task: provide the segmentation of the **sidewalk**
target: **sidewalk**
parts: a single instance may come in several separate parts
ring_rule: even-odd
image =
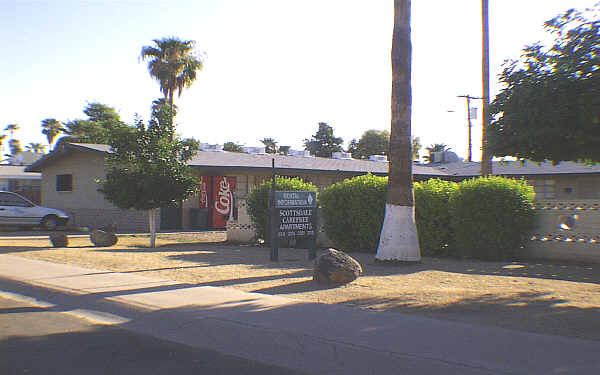
[[[587,374],[600,373],[600,342],[527,333],[486,326],[476,326],[397,313],[370,312],[344,306],[307,303],[275,296],[243,292],[232,289],[192,285],[143,277],[133,273],[117,273],[38,261],[7,255],[0,255],[0,294],[14,298],[24,295],[36,299],[36,303],[81,316],[99,323],[116,324],[124,328],[196,347],[214,349],[221,352],[316,374],[541,374]]]

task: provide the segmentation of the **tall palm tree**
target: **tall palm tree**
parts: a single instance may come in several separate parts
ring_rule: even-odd
[[[151,76],[159,82],[161,91],[170,105],[173,106],[174,93],[177,92],[180,97],[184,88],[189,88],[196,79],[197,75],[197,71],[202,69],[203,63],[201,59],[194,54],[195,41],[191,40],[184,40],[174,37],[167,37],[169,38],[154,39],[155,46],[143,46],[141,52],[141,59],[148,62],[148,70]]]
[[[21,144],[19,140],[14,138],[9,140],[9,146],[10,154],[6,156],[15,156],[23,151]]]
[[[278,152],[277,142],[272,138],[264,138],[260,141],[264,144],[266,153],[274,154]]]
[[[377,260],[402,261],[419,261],[421,258],[414,214],[414,202],[412,180],[411,121],[411,43],[410,16],[411,4],[410,0],[394,0],[394,23],[392,47],[392,97],[391,110],[392,114],[390,139],[388,192],[384,220],[376,256]]]
[[[4,155],[2,154],[4,142],[7,137],[7,135],[6,134],[2,134],[1,136],[0,134],[0,155]]]
[[[44,154],[46,146],[41,144],[42,143],[28,143],[30,144],[26,145],[26,150],[31,152]]]
[[[5,129],[3,130],[11,132],[10,133],[12,139],[14,135],[14,132],[20,129],[20,126],[17,124],[8,124],[5,128]]]
[[[50,147],[51,149],[55,138],[63,131],[63,127],[61,123],[57,120],[53,118],[49,118],[42,120],[41,125],[42,129],[42,133],[46,135]]]

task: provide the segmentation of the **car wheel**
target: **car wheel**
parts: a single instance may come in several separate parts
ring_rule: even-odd
[[[47,230],[55,230],[58,225],[58,220],[56,216],[47,216],[45,217],[44,217],[41,223],[43,228]]]

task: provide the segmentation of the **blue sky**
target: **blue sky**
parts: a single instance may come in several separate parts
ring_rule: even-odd
[[[205,57],[205,66],[196,83],[176,100],[181,112],[176,120],[179,134],[211,143],[233,141],[250,146],[259,145],[262,138],[273,137],[279,144],[302,148],[302,140],[314,134],[320,121],[328,122],[346,143],[369,129],[389,129],[391,70],[389,57],[393,22],[393,1],[325,0],[291,0],[101,1],[46,1],[0,0],[0,33],[3,37],[3,52],[1,60],[0,128],[15,122],[22,128],[14,135],[24,143],[47,141],[40,131],[40,120],[51,117],[64,121],[85,117],[82,110],[88,102],[96,101],[115,107],[125,121],[132,122],[135,112],[147,120],[151,101],[161,96],[157,83],[151,79],[139,55],[142,46],[152,44],[152,39],[170,36],[196,40],[198,49]],[[446,143],[461,156],[466,157],[466,103],[455,96],[463,94],[481,96],[481,32],[479,0],[427,1],[414,0],[412,5],[413,69],[413,135],[420,137],[424,146],[434,143]],[[523,46],[544,38],[542,22],[569,8],[592,7],[597,0],[490,0],[492,93],[500,90],[495,79],[505,58],[517,58]],[[479,144],[480,121],[474,123],[474,146]],[[474,147],[474,156],[479,157],[478,145]]]

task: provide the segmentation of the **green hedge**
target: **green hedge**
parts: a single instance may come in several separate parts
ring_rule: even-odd
[[[255,230],[255,238],[265,240],[265,243],[269,243],[269,233],[267,229],[269,214],[269,193],[273,182],[269,179],[252,189],[247,200],[248,213]],[[299,178],[289,178],[281,176],[276,176],[276,190],[281,191],[317,191],[317,188],[313,184],[305,182]]]
[[[457,255],[487,260],[508,260],[514,257],[527,240],[529,231],[533,224],[533,201],[535,194],[532,187],[523,180],[517,180],[498,177],[487,177],[468,180],[461,182],[456,190],[451,194],[449,202],[451,213],[451,225],[454,235],[454,247]]]
[[[337,183],[323,190],[320,194],[319,198],[325,231],[329,239],[334,243],[335,247],[345,251],[361,251],[376,252],[385,210],[385,206],[387,186],[387,178],[370,175],[363,175]]]
[[[458,184],[454,182],[445,181],[438,179],[431,179],[423,182],[418,182],[414,184],[415,209],[415,217],[419,239],[421,254],[425,256],[446,256],[450,255],[453,247],[453,234],[450,227],[451,215],[448,204],[451,196],[458,188]]]
[[[414,184],[415,200],[415,216],[422,256],[453,256],[486,259],[510,259],[527,240],[529,230],[533,223],[532,201],[534,196],[533,188],[522,181],[498,177],[471,179],[458,183],[434,179]],[[384,216],[387,186],[387,178],[365,175],[334,184],[320,193],[319,200],[326,233],[336,248],[346,251],[357,251],[376,252]]]

